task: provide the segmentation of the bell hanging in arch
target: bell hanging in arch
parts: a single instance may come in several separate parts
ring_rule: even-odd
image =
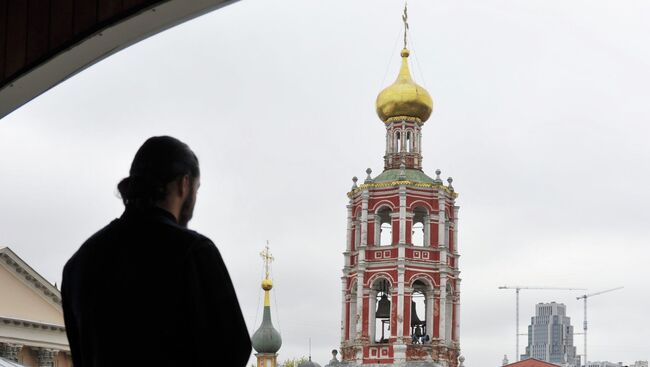
[[[384,292],[378,302],[378,306],[375,315],[376,318],[382,319],[386,319],[390,318],[390,301],[387,296]]]
[[[411,303],[411,326],[423,325],[426,323],[423,321],[421,321],[417,315],[416,309],[416,305],[415,301],[412,300]]]

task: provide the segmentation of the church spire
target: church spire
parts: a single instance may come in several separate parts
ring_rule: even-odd
[[[408,5],[406,1],[405,0],[405,5],[403,13],[402,18],[404,25],[404,42],[403,49],[407,49],[407,34],[409,29],[408,18],[407,5]]]
[[[408,20],[408,9],[405,3],[402,19],[404,26],[404,47],[400,53],[402,59],[400,69],[395,82],[381,91],[376,100],[376,110],[379,117],[385,124],[387,129],[386,142],[385,170],[399,169],[402,164],[408,169],[421,170],[421,128],[431,115],[433,107],[433,102],[427,90],[414,81],[410,72],[408,60],[410,53],[408,46],[409,25]]]
[[[279,333],[273,326],[271,318],[270,295],[270,291],[273,287],[273,283],[270,277],[270,264],[274,259],[269,250],[268,240],[266,247],[260,254],[264,262],[265,275],[261,285],[265,293],[264,298],[264,304],[263,319],[261,325],[251,338],[253,348],[257,351],[256,355],[258,363],[257,367],[277,367],[277,352],[280,348],[282,343],[281,337]]]

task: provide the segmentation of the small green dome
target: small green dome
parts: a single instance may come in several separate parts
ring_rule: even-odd
[[[263,320],[259,328],[253,335],[251,339],[253,348],[259,353],[275,353],[280,349],[282,342],[280,334],[273,326],[271,320],[270,306],[264,306]]]

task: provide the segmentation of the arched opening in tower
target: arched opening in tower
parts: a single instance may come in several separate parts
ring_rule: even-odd
[[[379,278],[371,285],[371,296],[370,298],[371,304],[369,309],[373,311],[370,317],[372,331],[370,337],[376,343],[387,343],[390,336],[390,319],[392,303],[391,300],[391,287],[389,281],[383,278]]]
[[[411,233],[411,243],[415,246],[425,246],[427,243],[428,231],[425,225],[428,221],[428,212],[425,208],[421,207],[416,207],[414,210],[412,230]]]
[[[432,333],[432,322],[431,318],[433,303],[433,290],[431,286],[420,280],[417,280],[412,284],[411,305],[410,329],[413,344],[424,344],[430,342]]]
[[[393,241],[392,236],[392,227],[391,210],[387,207],[382,207],[378,212],[380,226],[379,241],[379,246],[391,246]]]

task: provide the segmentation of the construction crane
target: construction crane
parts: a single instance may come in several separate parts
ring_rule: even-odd
[[[519,346],[519,336],[521,335],[519,332],[519,294],[521,289],[530,290],[565,290],[569,291],[574,290],[586,290],[586,288],[574,288],[552,287],[543,287],[521,286],[509,286],[506,285],[497,287],[500,289],[516,289],[516,350],[515,361],[520,361]]]
[[[587,299],[594,296],[622,289],[625,287],[621,286],[614,288],[610,289],[589,294],[585,294],[576,298],[578,300],[583,299],[584,303],[583,335],[584,341],[583,350],[584,362],[585,367],[588,365],[587,354],[587,331],[588,327],[587,320]]]

